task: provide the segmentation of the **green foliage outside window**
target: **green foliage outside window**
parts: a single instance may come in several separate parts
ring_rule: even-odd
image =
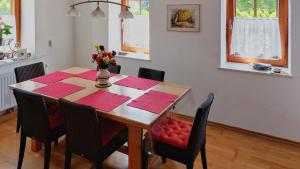
[[[149,16],[149,10],[150,6],[149,4],[149,0],[129,0],[130,11],[135,15]]]
[[[273,18],[277,17],[277,6],[278,0],[241,0],[236,0],[236,16],[239,17],[252,17],[269,18]],[[255,13],[254,10],[256,8],[257,15],[255,17]],[[255,5],[255,1],[256,1],[256,7]]]
[[[0,15],[7,15],[11,14],[11,0],[1,0],[0,3]]]

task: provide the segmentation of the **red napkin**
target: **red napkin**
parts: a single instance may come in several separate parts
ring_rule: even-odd
[[[84,87],[79,86],[65,83],[61,82],[56,82],[58,83],[53,83],[47,86],[34,90],[34,92],[49,96],[54,97],[59,99],[84,89]]]
[[[162,92],[156,91],[151,90],[127,105],[136,108],[138,108],[144,110],[154,113],[158,114],[162,112],[162,111],[176,100],[178,96]]]
[[[141,90],[146,90],[160,83],[159,81],[152,80],[141,78],[136,77],[132,76],[128,76],[130,77],[125,78],[114,83],[114,84],[127,87],[133,88]]]
[[[73,75],[68,73],[57,71],[59,72],[56,72],[42,76],[36,78],[30,79],[33,81],[45,84],[49,84],[53,83],[69,78],[73,76]]]
[[[116,108],[131,99],[129,98],[131,97],[124,96],[103,91],[100,90],[92,94],[82,98],[76,101],[76,103],[77,103],[93,107],[100,110],[105,112],[109,112],[115,109]]]
[[[97,71],[95,70],[91,70],[84,72],[76,75],[76,77],[77,77],[89,80],[96,81],[96,77]],[[110,76],[111,77],[115,76],[117,74],[111,73]]]

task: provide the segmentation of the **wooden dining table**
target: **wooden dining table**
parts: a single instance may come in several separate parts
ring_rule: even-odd
[[[187,86],[174,84],[175,83],[162,82],[152,87],[147,90],[140,90],[128,87],[112,84],[129,76],[125,75],[116,75],[110,78],[111,86],[107,88],[95,88],[95,81],[83,79],[75,76],[62,80],[61,82],[67,83],[79,86],[84,87],[84,89],[69,95],[63,98],[73,102],[74,102],[97,91],[102,90],[112,93],[120,95],[129,96],[130,100],[122,104],[116,108],[109,112],[104,112],[100,110],[97,110],[99,116],[120,122],[126,124],[128,127],[129,165],[129,169],[140,169],[142,161],[142,141],[143,129],[149,130],[155,123],[175,106],[191,89],[191,88]],[[132,107],[128,106],[128,102],[129,103],[143,95],[150,90],[158,91],[175,95],[178,97],[174,102],[172,102],[159,113],[155,113]],[[10,89],[19,89],[35,93],[34,90],[48,85],[29,80],[16,84],[10,85]],[[79,74],[87,71],[91,69],[77,67],[73,67],[66,69],[60,71],[63,72],[73,74]],[[37,141],[32,139],[31,143],[31,147],[32,151],[39,151],[41,148],[41,144]],[[51,102],[58,102],[57,98],[41,94],[45,100]]]

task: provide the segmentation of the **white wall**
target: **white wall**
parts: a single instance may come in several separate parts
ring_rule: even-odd
[[[97,42],[101,44],[105,44],[106,48],[107,47],[108,41],[108,23],[107,25],[108,18],[108,14],[105,18],[99,19],[95,19],[91,17],[90,18],[90,14],[96,7],[96,5],[95,5],[85,4],[87,5],[82,5],[77,8],[80,12],[80,17],[75,18],[75,40],[76,64],[79,65],[86,67],[92,67],[95,65],[91,63],[91,55],[94,51],[94,44]],[[107,14],[108,13],[107,11],[108,5],[106,4],[100,4],[101,9]]]
[[[75,52],[74,48],[75,44],[74,27],[74,19],[66,16],[66,14],[69,8],[68,7],[69,2],[60,0],[22,0],[22,24],[21,28],[22,34],[22,46],[28,49],[28,52],[32,52],[33,56],[38,58],[48,65],[47,71],[50,72],[72,66],[75,62]],[[51,47],[47,44],[50,39],[53,42]]]
[[[150,39],[151,61],[141,61],[122,58],[118,58],[118,63],[122,65],[122,73],[136,75],[138,68],[142,66],[165,70],[166,72],[166,81],[190,85],[193,91],[177,106],[177,111],[181,112],[187,115],[194,116],[196,109],[205,98],[207,94],[211,91],[215,92],[216,96],[212,111],[210,115],[210,120],[246,129],[292,140],[300,142],[300,66],[298,66],[300,59],[297,55],[300,51],[297,47],[300,42],[300,35],[297,33],[300,29],[300,20],[297,18],[300,14],[300,0],[291,0],[291,43],[292,68],[293,78],[287,78],[221,70],[217,69],[220,61],[220,44],[221,36],[220,32],[221,22],[221,0],[151,0],[150,5],[151,10],[150,23]],[[201,33],[166,32],[166,4],[186,4],[201,3]],[[108,34],[106,29],[99,29],[97,34],[93,34],[91,30],[104,25],[92,25],[87,16],[81,17],[76,22],[76,64],[79,66],[95,66],[87,64],[88,60],[84,56],[91,51],[91,39],[98,34],[103,35],[103,33]],[[104,44],[108,45],[110,43],[106,42]]]
[[[74,47],[74,22],[73,18],[67,17],[66,18],[66,14],[69,8],[68,7],[69,2],[60,0],[35,0],[35,26],[36,24],[35,31],[36,35],[35,40],[35,52],[37,57],[43,57],[43,60],[49,65],[48,70],[49,72],[72,66],[75,63],[74,58],[75,54]],[[50,39],[52,42],[52,47],[47,46]]]

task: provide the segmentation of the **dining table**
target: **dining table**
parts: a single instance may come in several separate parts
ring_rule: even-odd
[[[96,82],[92,75],[87,73],[93,71],[92,69],[77,67],[72,67],[59,71],[61,78],[55,78],[55,74],[44,79],[48,83],[41,81],[32,79],[20,83],[9,85],[10,89],[19,89],[42,95],[45,101],[56,103],[62,98],[72,102],[78,103],[78,100],[83,100],[89,96],[97,92],[104,92],[118,98],[127,98],[121,102],[115,103],[114,106],[108,106],[108,109],[95,108],[100,117],[110,119],[125,124],[128,128],[128,169],[141,169],[142,165],[142,154],[143,130],[151,130],[152,126],[174,108],[177,103],[192,89],[189,86],[176,84],[167,82],[150,81],[143,81],[143,79],[133,76],[117,74],[113,74],[109,80],[112,85],[106,88],[99,88],[95,87]],[[46,88],[51,85],[51,80],[56,79],[56,83],[60,83],[72,85],[80,87],[80,90],[73,91],[60,96],[49,94],[40,89]],[[31,150],[35,152],[41,150],[41,143],[31,138]],[[109,103],[121,99],[108,98],[100,104],[113,105]],[[134,86],[140,82],[139,79],[141,79],[141,86]],[[68,76],[61,76],[62,73],[68,74]],[[66,92],[64,91],[60,92],[57,92],[58,95]],[[97,95],[94,95],[93,99],[97,99]],[[139,101],[144,104],[138,105]],[[152,105],[146,105],[147,103]]]

